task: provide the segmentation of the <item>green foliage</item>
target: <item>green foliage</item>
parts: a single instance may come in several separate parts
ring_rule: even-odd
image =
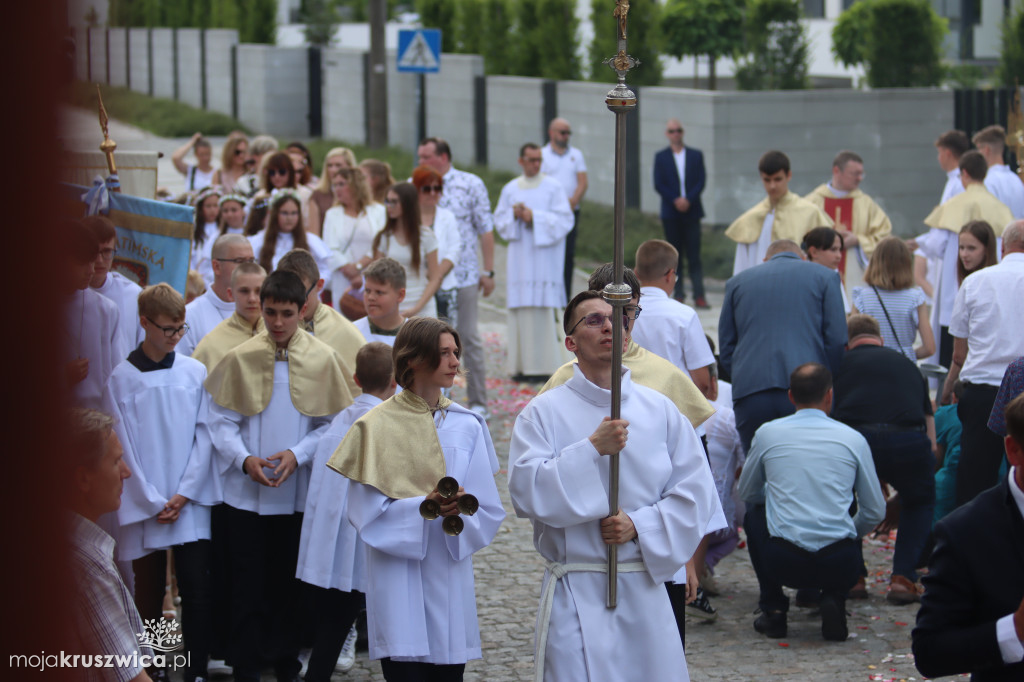
[[[110,117],[130,124],[164,137],[188,137],[198,130],[209,135],[226,135],[234,130],[248,131],[244,125],[232,117],[219,113],[194,108],[186,104],[168,99],[154,98],[122,88],[100,86],[105,107]],[[95,85],[77,81],[71,90],[70,104],[95,112],[97,107]]]
[[[579,66],[576,54],[578,23],[574,14],[575,4],[573,0],[516,0],[516,27],[511,38],[507,41],[506,48],[512,47],[512,74],[563,80],[579,79]]]
[[[661,27],[666,53],[676,57],[708,55],[710,59],[711,89],[715,89],[714,75],[716,59],[738,53],[743,43],[743,18],[742,5],[736,0],[670,0],[661,22]]]
[[[327,46],[331,44],[336,29],[341,20],[336,0],[304,0],[300,12],[300,19],[305,23],[304,36],[311,45]]]
[[[735,75],[738,87],[744,90],[787,90],[808,88],[809,48],[805,27],[800,23],[801,7],[797,0],[754,0],[748,6],[744,29],[748,54],[738,65]]]
[[[238,0],[241,19],[239,30],[239,38],[241,43],[251,43],[274,44],[276,40],[276,20],[277,0]]]
[[[479,31],[481,35],[481,53],[484,59],[485,73],[493,75],[509,74],[513,72],[513,51],[509,49],[509,38],[513,30],[512,8],[508,0],[481,0],[483,7],[483,22]]]
[[[978,65],[965,63],[946,67],[946,72],[944,78],[944,82],[951,87],[955,89],[976,89],[980,87],[985,77],[985,70]]]
[[[627,32],[629,54],[641,62],[639,67],[629,72],[626,82],[636,85],[659,85],[662,79],[662,66],[659,56],[661,52],[660,17],[660,5],[657,0],[631,0]],[[613,14],[616,0],[591,0],[592,13],[591,17],[595,35],[589,51],[589,72],[591,81],[616,82],[616,73],[602,62],[617,54],[617,21]]]
[[[868,84],[873,88],[892,87],[923,87],[940,85],[945,70],[941,62],[943,37],[948,30],[946,20],[938,16],[928,0],[869,0],[871,7],[866,46]]]
[[[1024,3],[1019,2],[1016,11],[1004,21],[1002,28],[1000,61],[996,73],[998,82],[1007,87],[1015,87],[1024,77]]]
[[[456,5],[455,26],[457,45],[456,50],[461,53],[468,54],[482,54],[483,52],[486,17],[484,0],[459,0]]]
[[[191,13],[188,25],[194,27],[207,28],[211,27],[211,13],[213,0],[192,0]]]
[[[416,9],[420,16],[421,25],[428,28],[436,28],[442,30],[442,52],[449,53],[456,52],[457,41],[455,27],[456,3],[451,0],[416,0]]]
[[[225,28],[234,28],[238,26],[240,21],[239,9],[236,0],[212,0],[211,5],[211,14],[210,19],[212,27]]]
[[[868,28],[871,12],[871,3],[867,0],[861,0],[856,2],[848,9],[841,13],[832,30],[832,53],[845,67],[852,67],[867,62],[866,47],[868,39]]]

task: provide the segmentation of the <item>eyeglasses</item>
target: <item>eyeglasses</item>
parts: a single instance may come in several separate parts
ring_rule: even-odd
[[[183,334],[187,332],[189,328],[189,324],[184,323],[179,327],[166,327],[158,325],[150,318],[146,317],[147,320],[155,327],[163,332],[165,337],[169,339],[179,334]]]
[[[569,129],[564,129],[566,130],[561,130],[557,132],[562,135],[568,135],[566,136],[572,135],[572,131]]]
[[[270,168],[267,172],[268,176],[272,177],[276,175],[287,176],[289,173],[288,169]]]
[[[239,258],[213,258],[213,260],[220,262],[229,262],[238,265],[245,263],[255,263],[255,257],[241,257]]]
[[[420,188],[420,192],[424,194],[431,194],[429,193],[441,194],[443,190],[443,185],[425,185]]]
[[[666,132],[670,134],[683,133],[683,129],[681,128],[671,128],[666,130]]]
[[[99,254],[103,260],[107,261],[112,260],[117,253],[117,250],[113,248],[100,249]]]
[[[624,312],[630,319],[635,320],[638,318],[643,308],[639,305],[628,305],[624,307]]]
[[[388,206],[395,206],[400,204],[400,201],[397,199],[393,199],[387,198],[384,200],[384,204]]]
[[[571,336],[580,323],[584,323],[587,328],[601,328],[606,320],[613,321],[613,316],[599,313],[590,313],[579,320],[570,330],[568,334]],[[624,308],[623,315],[623,326],[628,328],[628,323],[630,319],[629,313]]]
[[[234,155],[237,156],[242,156],[246,154],[247,154],[247,150],[239,148],[235,150],[234,151]]]

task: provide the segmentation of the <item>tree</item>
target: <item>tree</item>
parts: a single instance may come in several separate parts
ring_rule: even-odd
[[[242,43],[276,44],[276,24],[277,0],[239,0],[241,21],[239,28],[239,38]]]
[[[867,82],[872,88],[937,86],[941,83],[946,72],[942,62],[942,41],[948,30],[946,20],[938,16],[928,0],[861,0],[842,14],[833,29],[833,53],[846,66],[864,65],[867,73]]]
[[[745,90],[803,89],[809,86],[808,72],[809,50],[805,27],[800,23],[802,11],[798,0],[754,0],[748,6],[744,29],[748,55],[738,66],[735,74],[738,86]]]
[[[662,19],[661,27],[666,53],[676,57],[707,55],[709,59],[709,89],[716,89],[715,64],[717,59],[735,54],[740,51],[743,43],[743,19],[742,6],[734,0],[670,0]]]
[[[337,3],[333,0],[304,0],[300,10],[300,19],[305,24],[304,35],[307,41],[312,45],[325,47],[330,45],[340,20]]]
[[[516,0],[516,25],[509,43],[513,48],[513,72],[517,75],[565,80],[579,79],[579,66],[576,54],[578,23],[574,14],[575,4],[574,0]]]
[[[660,20],[660,6],[657,0],[631,0],[628,21],[628,53],[642,62],[639,67],[629,72],[627,82],[636,85],[658,85],[662,78],[662,66],[659,56],[661,51],[659,26]],[[595,35],[589,50],[589,71],[591,80],[603,82],[616,82],[616,73],[602,62],[617,54],[617,21],[613,14],[616,0],[591,0],[592,13],[591,17]]]
[[[997,81],[1008,87],[1016,87],[1024,77],[1024,3],[1018,3],[1017,10],[1004,21],[1002,29],[1002,41],[1000,60],[997,70]]]
[[[456,38],[457,43],[456,52],[467,54],[482,54],[483,52],[486,17],[484,0],[459,0],[456,6],[455,22]]]
[[[509,46],[509,37],[512,33],[513,28],[512,13],[508,0],[482,0],[484,17],[481,34],[481,53],[484,59],[485,73],[493,75],[512,74],[512,63],[513,59]]]
[[[236,0],[213,0],[211,7],[211,26],[219,28],[237,28],[240,22],[239,9]]]
[[[456,50],[455,2],[451,0],[416,0],[416,8],[420,16],[421,25],[428,28],[439,28],[442,32],[442,52],[453,54]]]

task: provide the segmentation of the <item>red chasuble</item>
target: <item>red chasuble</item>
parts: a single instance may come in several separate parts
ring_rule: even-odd
[[[853,200],[851,197],[839,198],[825,197],[823,211],[835,221],[835,229],[840,230],[852,230]],[[838,270],[845,283],[845,270],[847,255],[845,248],[842,253],[842,258],[839,265]]]

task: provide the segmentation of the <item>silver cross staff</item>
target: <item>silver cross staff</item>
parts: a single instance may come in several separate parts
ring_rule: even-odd
[[[607,94],[605,102],[609,110],[615,114],[615,166],[613,282],[607,285],[602,292],[604,300],[613,306],[613,345],[610,419],[620,419],[623,322],[623,308],[631,302],[632,290],[624,281],[625,168],[626,164],[626,115],[635,110],[637,105],[636,95],[625,85],[625,75],[640,62],[627,54],[627,17],[629,10],[629,0],[617,0],[613,15],[618,21],[618,51],[616,56],[605,61],[618,75],[618,84]],[[608,577],[606,604],[608,608],[615,608],[617,603],[617,545],[611,544],[608,549],[607,569]],[[609,516],[617,515],[619,508],[619,454],[610,455],[609,470]]]

